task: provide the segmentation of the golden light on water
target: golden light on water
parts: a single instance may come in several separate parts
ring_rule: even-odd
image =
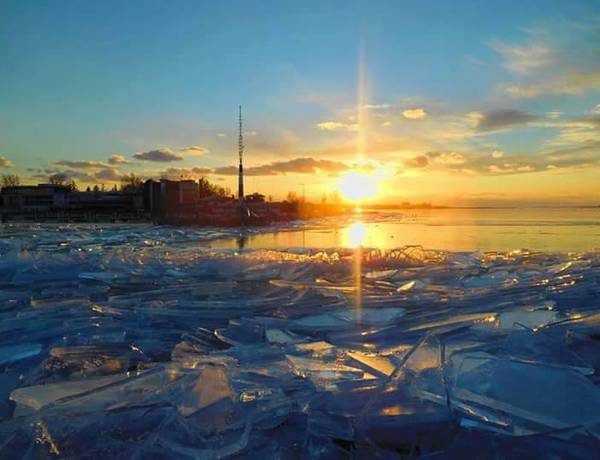
[[[367,232],[366,225],[362,222],[356,222],[347,229],[348,245],[353,248],[356,248],[363,245],[365,241]]]

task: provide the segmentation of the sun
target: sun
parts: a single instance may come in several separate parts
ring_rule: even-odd
[[[378,194],[378,180],[372,175],[368,175],[361,172],[350,172],[343,175],[340,179],[338,186],[339,191],[345,199],[352,201],[362,201],[373,197]]]

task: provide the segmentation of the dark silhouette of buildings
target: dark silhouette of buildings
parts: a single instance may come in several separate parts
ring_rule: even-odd
[[[127,187],[119,191],[77,191],[66,185],[45,184],[4,187],[0,193],[0,214],[3,221],[128,222],[152,222],[160,224],[218,226],[263,225],[274,222],[344,213],[344,208],[338,205],[312,204],[298,201],[266,202],[264,194],[256,193],[244,196],[241,207],[239,197],[228,195],[226,190],[203,179],[197,180],[148,180],[139,187]]]
[[[144,206],[142,194],[137,192],[123,191],[76,191],[66,185],[44,184],[3,187],[0,193],[0,212],[3,220],[34,220],[38,221],[53,220],[78,221],[111,221],[118,220],[127,221],[144,220]]]

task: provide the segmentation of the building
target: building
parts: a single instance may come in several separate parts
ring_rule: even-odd
[[[193,205],[199,199],[199,187],[197,182],[193,180],[188,180],[174,181],[166,179],[156,181],[149,179],[144,183],[143,190],[143,201],[145,211],[156,217],[163,216],[170,211]]]
[[[4,187],[0,193],[0,210],[3,220],[29,220],[94,221],[139,220],[144,218],[143,197],[141,193],[113,191],[109,192],[91,191],[81,192],[72,190],[69,186],[49,184],[39,184],[35,186],[18,186]]]
[[[64,207],[67,201],[67,197],[71,192],[70,188],[61,185],[47,184],[39,184],[36,186],[12,186],[2,188],[1,195],[2,208],[4,212],[22,212],[26,213],[49,212]]]
[[[248,203],[264,203],[265,201],[265,195],[255,192],[255,193],[248,195],[246,195],[245,200]]]

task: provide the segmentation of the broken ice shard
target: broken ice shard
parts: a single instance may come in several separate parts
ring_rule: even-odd
[[[0,347],[0,366],[3,365],[22,360],[36,356],[41,352],[42,346],[37,343],[25,343],[23,344]]]
[[[478,422],[482,428],[496,429],[517,435],[530,434],[573,427],[581,425],[591,427],[600,422],[600,389],[580,373],[570,369],[483,356],[465,356],[457,367],[453,385],[450,391],[452,404],[457,410],[464,411],[466,416]]]

